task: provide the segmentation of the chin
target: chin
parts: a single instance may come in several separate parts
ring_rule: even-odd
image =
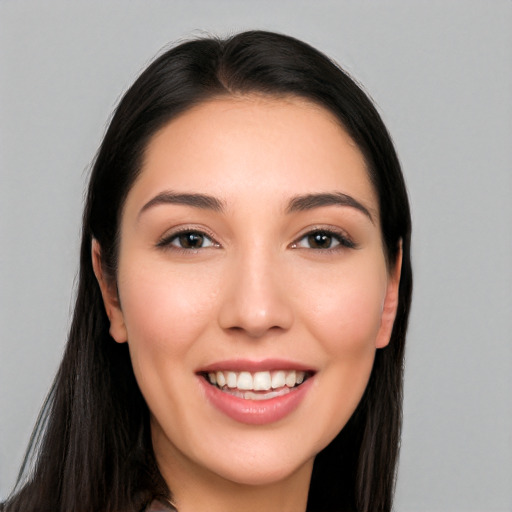
[[[235,484],[246,486],[270,486],[286,480],[299,471],[311,471],[313,463],[312,459],[297,465],[282,465],[270,467],[270,464],[258,465],[257,463],[247,464],[242,467],[233,467],[226,471],[218,470],[217,474],[223,478]]]

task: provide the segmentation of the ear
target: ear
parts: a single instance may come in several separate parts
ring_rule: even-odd
[[[399,288],[402,263],[402,242],[400,239],[399,246],[399,251],[394,266],[390,271],[388,275],[388,283],[381,316],[381,323],[375,344],[376,348],[384,348],[389,344],[397,311],[399,299]]]
[[[127,341],[127,333],[123,315],[120,304],[117,289],[114,282],[104,275],[101,258],[101,249],[97,240],[93,238],[91,253],[93,269],[97,280],[99,284],[106,312],[110,322],[110,327],[109,331],[113,339],[119,343],[123,343]]]

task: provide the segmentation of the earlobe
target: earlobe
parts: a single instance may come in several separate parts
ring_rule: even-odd
[[[393,269],[389,272],[387,288],[381,317],[381,325],[376,340],[375,348],[384,348],[389,344],[398,307],[399,297],[399,288],[402,263],[402,242],[400,239],[399,246],[399,251]]]
[[[123,343],[127,341],[127,334],[122,311],[120,305],[117,289],[114,282],[105,276],[102,265],[101,256],[101,248],[97,240],[93,239],[92,241],[91,254],[93,269],[100,288],[105,309],[110,322],[110,328],[109,332],[114,340],[119,343]]]

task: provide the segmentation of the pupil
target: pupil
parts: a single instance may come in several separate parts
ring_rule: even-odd
[[[204,237],[197,233],[187,233],[180,235],[179,239],[181,247],[188,248],[197,248],[202,246]]]
[[[308,239],[310,246],[315,248],[326,249],[331,246],[332,238],[330,235],[319,233],[314,233],[316,234],[309,235]]]

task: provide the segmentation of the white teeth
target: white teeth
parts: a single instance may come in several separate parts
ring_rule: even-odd
[[[220,388],[224,387],[226,384],[226,379],[223,372],[218,371],[215,375],[216,375],[216,382]],[[210,378],[210,382],[213,384],[215,384],[215,382],[212,382]]]
[[[268,393],[255,393],[251,391],[247,391],[243,393],[243,398],[247,399],[256,400],[267,400],[278,396],[282,396],[290,392],[289,388],[286,387],[281,390],[277,391],[272,391]]]
[[[252,389],[259,391],[266,391],[270,390],[272,386],[271,383],[271,377],[270,372],[256,372],[253,377],[253,384]]]
[[[285,382],[287,387],[292,387],[295,385],[296,381],[296,375],[295,371],[291,371],[286,374]]]
[[[273,389],[278,389],[276,388],[284,387],[286,383],[286,375],[284,371],[277,371],[272,374],[272,378],[271,383]]]
[[[253,389],[253,380],[252,375],[248,372],[241,372],[238,377],[237,381],[237,385],[236,387],[241,390],[249,390]]]
[[[306,372],[293,370],[289,371],[280,370],[276,371],[263,371],[252,373],[245,371],[240,372],[226,371],[208,372],[208,379],[211,384],[215,385],[221,389],[226,387],[233,390],[246,391],[267,391],[285,388],[292,388],[302,383],[306,376]],[[267,393],[264,395],[268,398],[274,393]],[[264,396],[259,393],[259,397]]]
[[[226,383],[229,388],[236,388],[237,386],[237,376],[235,372],[227,372],[226,379]]]

